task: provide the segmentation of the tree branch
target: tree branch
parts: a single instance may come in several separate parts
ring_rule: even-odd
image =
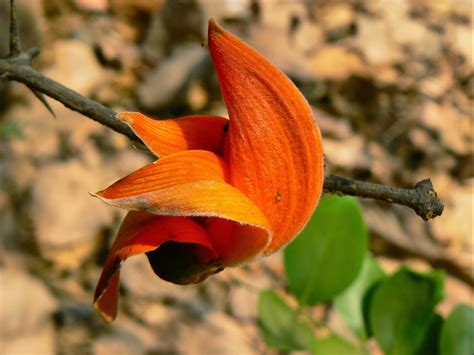
[[[11,24],[10,28],[11,42],[10,55],[6,58],[0,60],[0,78],[20,82],[24,84],[34,92],[51,112],[41,93],[53,98],[72,110],[76,111],[117,132],[126,136],[134,141],[140,141],[130,128],[123,122],[116,118],[117,113],[101,104],[82,95],[41,74],[31,67],[31,61],[40,52],[35,48],[22,53],[18,29],[14,12],[14,1],[11,0]],[[426,221],[442,214],[444,206],[438,198],[430,180],[426,179],[419,182],[411,189],[406,189],[354,180],[334,175],[330,175],[325,177],[324,186],[324,192],[342,195],[348,195],[374,199],[406,206],[411,208]]]
[[[411,189],[398,188],[385,185],[353,180],[338,176],[332,175],[325,176],[324,187],[324,192],[368,198],[380,200],[390,203],[394,203],[406,206],[411,208],[422,218],[426,221],[441,215],[443,211],[444,207],[442,203],[438,198],[430,179],[425,179],[419,182]]]

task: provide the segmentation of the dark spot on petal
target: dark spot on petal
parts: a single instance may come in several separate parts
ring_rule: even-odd
[[[278,191],[275,195],[275,201],[277,202],[281,201],[281,195]]]
[[[209,258],[203,258],[203,255],[210,254],[209,250],[202,246],[191,243],[165,242],[158,248],[152,251],[146,253],[152,268],[156,275],[165,280],[177,284],[189,284],[202,282],[209,276],[222,270],[217,260],[213,260],[209,261]]]

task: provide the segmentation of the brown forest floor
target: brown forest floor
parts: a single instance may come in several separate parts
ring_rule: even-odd
[[[328,172],[370,181],[406,187],[429,176],[446,207],[442,216],[426,224],[407,208],[361,200],[371,235],[371,249],[388,271],[405,262],[419,271],[441,266],[447,270],[446,299],[438,309],[445,316],[457,302],[473,302],[472,226],[473,218],[473,120],[472,114],[474,74],[473,37],[470,0],[352,0],[348,1],[216,0],[172,1],[156,0],[18,0],[21,29],[25,46],[37,45],[43,50],[35,65],[48,76],[116,110],[138,110],[160,118],[199,113],[226,114],[207,52],[201,47],[209,16],[213,15],[265,55],[292,78],[310,101],[322,130]],[[226,270],[198,286],[174,286],[155,278],[143,257],[132,258],[123,266],[121,310],[116,322],[107,326],[91,308],[92,294],[108,248],[124,212],[104,205],[89,195],[153,159],[149,154],[133,148],[128,140],[50,100],[58,119],[54,119],[26,88],[21,85],[0,83],[0,353],[84,354],[274,354],[262,342],[255,323],[257,291],[267,287],[285,288],[280,253],[240,269]],[[8,0],[0,0],[0,56],[6,55],[8,46]],[[330,320],[340,328],[337,316]]]

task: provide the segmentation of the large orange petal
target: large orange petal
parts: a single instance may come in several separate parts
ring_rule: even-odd
[[[157,156],[161,157],[181,151],[186,150],[208,150],[219,154],[222,153],[225,138],[228,119],[219,116],[203,115],[189,116],[175,119],[163,120],[158,120],[152,119],[140,113],[134,112],[123,112],[118,115],[118,118],[126,122],[151,151]]]
[[[131,256],[156,250],[165,242],[177,242],[188,247],[193,252],[191,256],[197,260],[194,264],[188,265],[188,270],[175,270],[181,278],[191,277],[186,283],[198,282],[216,271],[216,266],[213,261],[216,260],[217,256],[207,235],[203,228],[190,218],[169,216],[157,216],[142,212],[129,212],[122,224],[117,237],[108,256],[96,289],[94,300],[94,305],[105,319],[110,321],[115,318],[117,311],[120,267],[122,262]],[[189,266],[197,266],[191,274],[182,274],[190,271]]]
[[[244,194],[232,186],[225,182],[226,166],[224,160],[217,155],[208,151],[192,150],[178,153],[165,157],[146,166],[119,180],[105,190],[99,192],[95,195],[111,205],[131,210],[139,210],[162,215],[218,217],[267,229],[268,225],[266,217],[254,203]]]
[[[107,203],[119,207],[131,210],[139,210],[154,214],[195,217],[214,217],[234,222],[223,228],[212,228],[212,242],[215,249],[225,266],[241,263],[253,257],[262,251],[268,244],[270,236],[270,230],[268,222],[263,212],[242,192],[225,182],[226,172],[226,165],[222,158],[211,152],[194,150],[181,152],[163,158],[141,169],[118,181],[108,188],[96,194],[100,198]],[[223,225],[227,223],[221,222],[209,222]],[[202,223],[207,223],[205,218]]]
[[[262,252],[265,246],[262,242],[268,239],[268,231],[245,224],[238,223],[230,220],[215,218],[209,218],[203,225],[221,261],[221,267],[237,266],[245,263],[252,259]]]
[[[270,253],[282,247],[301,231],[314,211],[322,190],[323,178],[323,154],[320,134],[307,101],[285,74],[276,68],[253,49],[236,37],[225,31],[212,19],[209,23],[208,41],[210,53],[216,69],[224,100],[228,109],[230,120],[224,155],[226,161],[229,165],[230,183],[251,198],[266,215],[272,228],[274,238],[265,253]]]

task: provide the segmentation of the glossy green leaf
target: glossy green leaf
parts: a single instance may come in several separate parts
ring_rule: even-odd
[[[273,290],[266,290],[259,293],[258,308],[258,323],[264,339],[267,345],[283,350],[289,351],[294,350],[308,350],[314,340],[314,336],[313,332],[306,322],[300,319],[299,313],[282,300]]]
[[[474,354],[474,308],[467,305],[461,304],[456,307],[447,318],[441,330],[440,351],[440,355],[449,355],[453,354],[460,355],[470,355]]]
[[[432,325],[435,320],[434,307],[443,297],[443,287],[444,273],[436,271],[424,274],[414,272],[406,268],[402,267],[398,272],[383,281],[375,290],[369,307],[369,320],[374,336],[386,355],[405,355],[416,354],[423,345]]]
[[[341,294],[336,298],[334,303],[336,311],[339,313],[346,323],[360,338],[365,339],[367,335],[363,314],[363,306],[365,297],[370,288],[379,280],[384,277],[384,272],[376,260],[369,255],[367,255],[364,260],[363,266],[361,271],[354,282]]]
[[[330,300],[349,286],[352,281],[356,278],[362,266],[363,260],[367,250],[368,236],[366,227],[357,201],[350,197],[326,196],[321,199],[316,211],[302,233],[284,251],[285,270],[290,287],[292,291],[301,304],[311,305]]]
[[[311,353],[315,355],[363,355],[368,353],[364,349],[359,349],[351,343],[340,337],[335,335],[333,335],[323,338],[319,338],[314,341],[311,348]]]

